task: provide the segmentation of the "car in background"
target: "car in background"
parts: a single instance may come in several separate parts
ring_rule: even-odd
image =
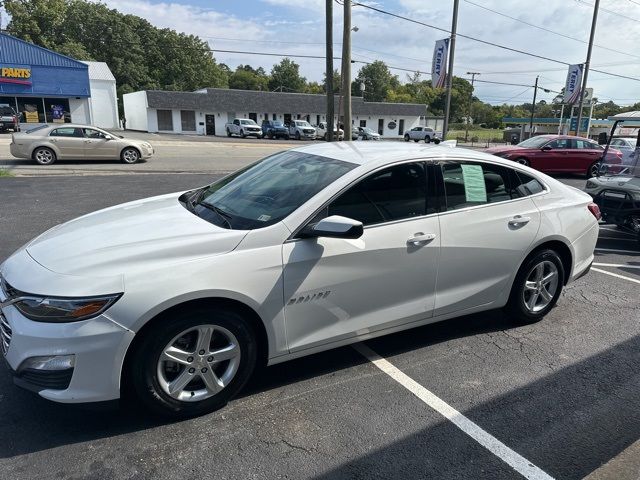
[[[326,122],[320,122],[316,128],[316,138],[321,139],[328,140],[328,133],[327,126]],[[344,131],[334,126],[334,140],[342,141],[344,138]]]
[[[634,160],[634,154],[637,147],[637,137],[615,137],[611,139],[610,146],[618,150],[622,153],[622,165],[630,165]]]
[[[377,132],[367,127],[357,127],[356,130],[359,138],[363,140],[380,140],[381,138],[380,134]]]
[[[261,128],[262,128],[263,136],[266,138],[273,139],[280,138],[289,139],[290,137],[288,128],[284,126],[282,122],[270,120],[263,120]]]
[[[8,130],[12,130],[14,132],[18,132],[20,128],[19,125],[19,117],[15,110],[8,104],[0,104],[0,131],[3,132]]]
[[[221,408],[242,389],[258,368],[386,334],[481,311],[504,308],[507,320],[517,324],[533,324],[552,311],[564,287],[590,270],[599,231],[597,209],[589,195],[524,166],[475,151],[429,146],[420,150],[392,142],[322,143],[275,153],[210,185],[113,206],[54,227],[20,248],[0,266],[0,350],[18,385],[34,390],[45,399],[67,403],[109,401],[129,391],[144,409],[173,417],[190,417]],[[14,395],[4,386],[2,395]]]
[[[436,140],[437,138],[435,130],[433,128],[422,126],[417,126],[404,133],[404,140],[408,142],[408,141],[412,140],[417,142],[424,140],[426,144]]]
[[[245,138],[248,136],[254,136],[259,139],[262,138],[263,134],[262,128],[252,119],[242,119],[236,118],[232,122],[225,124],[225,129],[228,137],[235,135]]]
[[[516,145],[511,145],[488,148],[486,152],[533,168],[544,173],[572,173],[584,175],[588,178],[597,176],[599,168],[599,163],[602,159],[604,148],[596,142],[587,138],[559,135],[542,135],[532,137]],[[622,153],[615,149],[609,149],[607,156],[607,164],[622,163]]]
[[[316,137],[316,129],[312,126],[305,120],[296,120],[292,120],[284,126],[288,126],[289,131],[289,135],[297,140],[305,139],[310,140],[314,140]]]
[[[23,159],[30,159],[41,165],[51,165],[57,160],[119,160],[127,164],[134,164],[141,160],[150,158],[154,153],[152,145],[145,141],[123,137],[92,126],[69,124],[55,124],[36,127],[27,131],[13,134],[10,145],[10,152],[15,157]]]

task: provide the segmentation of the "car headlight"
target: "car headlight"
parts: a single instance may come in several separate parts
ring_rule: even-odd
[[[58,323],[79,321],[95,317],[104,312],[118,300],[122,294],[116,294],[97,297],[75,298],[66,298],[28,295],[19,293],[14,299],[10,299],[7,303],[11,304],[23,315],[27,318],[34,321]]]

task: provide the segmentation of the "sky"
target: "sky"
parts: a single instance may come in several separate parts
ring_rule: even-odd
[[[325,0],[101,0],[112,8],[143,17],[155,25],[197,35],[208,41],[213,49],[324,56],[325,50]],[[458,33],[569,63],[583,63],[586,58],[593,8],[592,0],[460,0]],[[482,100],[491,104],[531,102],[535,76],[540,74],[539,85],[558,92],[564,85],[567,66],[490,46],[458,36],[455,55],[454,75],[468,78],[467,71],[480,72],[474,93]],[[600,101],[612,100],[621,105],[630,105],[640,100],[640,0],[601,0],[591,65],[596,69],[637,78],[633,80],[612,77],[591,71],[588,83]],[[352,36],[352,59],[364,61],[382,60],[390,66],[429,72],[434,42],[449,35],[444,32],[384,15],[357,6],[352,9],[352,25],[359,28]],[[367,4],[449,30],[451,26],[453,0],[360,0]],[[240,63],[263,67],[268,71],[280,58],[247,54],[215,52],[215,59],[234,68]],[[297,58],[302,74],[310,81],[322,81],[325,64],[323,59]],[[340,56],[342,31],[342,6],[334,2],[334,56]],[[571,39],[521,23],[526,22],[576,39]],[[493,85],[479,80],[521,84],[526,86]],[[403,82],[408,72],[391,69]],[[543,93],[537,98],[550,101],[555,94]],[[353,66],[353,77],[363,64]],[[517,18],[510,19],[495,12]]]

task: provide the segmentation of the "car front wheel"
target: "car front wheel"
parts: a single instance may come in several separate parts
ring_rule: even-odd
[[[140,159],[140,154],[138,150],[132,147],[128,147],[123,150],[121,154],[121,162],[128,164],[133,164],[137,163]]]
[[[598,176],[599,171],[600,167],[600,163],[598,162],[594,162],[589,168],[586,173],[586,177],[587,179],[592,178]]]
[[[181,418],[199,415],[224,407],[242,388],[253,372],[257,359],[257,346],[253,330],[238,312],[225,309],[194,309],[177,315],[158,324],[141,339],[130,361],[130,387],[142,403],[157,414]]]
[[[424,138],[425,143],[430,143],[431,141],[431,137],[427,135],[426,137],[425,135],[425,140]]]
[[[56,160],[56,156],[55,152],[51,149],[46,147],[40,147],[35,149],[33,153],[33,157],[36,162],[41,165],[49,165],[53,164]]]
[[[564,269],[561,259],[555,251],[550,249],[545,249],[536,252],[525,261],[519,270],[513,285],[509,300],[505,310],[507,314],[515,323],[524,324],[534,323],[542,319],[555,305],[563,289]]]

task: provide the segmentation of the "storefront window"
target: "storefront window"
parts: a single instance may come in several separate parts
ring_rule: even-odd
[[[172,110],[157,110],[158,130],[163,131],[173,131]]]
[[[43,107],[42,98],[30,97],[17,97],[18,111],[20,115],[20,122],[28,124],[31,123],[45,123],[45,116]]]
[[[71,123],[71,118],[68,98],[64,98],[44,98],[45,114],[47,123]]]
[[[181,110],[181,125],[182,131],[196,131],[195,116],[195,111],[187,111]]]

